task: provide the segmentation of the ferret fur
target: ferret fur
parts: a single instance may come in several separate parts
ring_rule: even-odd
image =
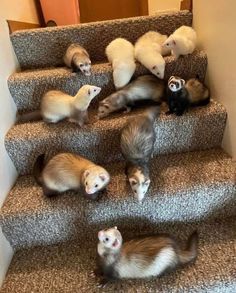
[[[110,180],[110,176],[108,172],[102,167],[97,165],[90,161],[78,155],[70,153],[60,153],[51,158],[47,164],[45,164],[44,159],[45,155],[40,155],[35,162],[33,170],[33,174],[35,178],[37,183],[43,188],[44,195],[50,197],[69,190],[74,190],[76,191],[82,188],[91,198],[96,198],[96,192],[100,191],[106,187]]]
[[[74,97],[67,94],[61,91],[55,90],[48,91],[43,97],[41,103],[40,110],[25,114],[19,117],[19,122],[29,122],[29,121],[42,119],[46,122],[51,123],[56,123],[68,117],[69,121],[77,123],[81,126],[88,121],[87,109],[89,105],[93,98],[97,96],[100,92],[102,88],[98,87],[89,85],[82,86]]]
[[[169,49],[161,46],[163,42],[167,39],[167,35],[161,35],[160,33],[152,31],[150,31],[145,34],[139,38],[135,44],[135,57],[137,61],[138,61],[145,67],[153,74],[159,78],[162,79],[164,78],[165,66],[165,61],[162,55],[166,55],[170,53]]]
[[[167,95],[169,110],[166,114],[171,114],[173,113],[180,117],[190,107],[207,105],[210,101],[210,93],[208,88],[201,82],[200,82],[198,78],[194,78],[190,79],[185,83],[185,81],[179,77],[175,76],[171,76],[168,82]]]
[[[120,90],[112,94],[99,103],[98,114],[98,118],[103,118],[109,115],[110,113],[124,109],[128,111],[130,110],[130,106],[134,105],[136,101],[145,100],[151,100],[158,103],[161,103],[164,96],[165,90],[165,83],[161,80],[152,75],[144,75],[139,77],[126,86]]]
[[[113,78],[114,84],[116,88],[117,89],[121,88],[128,84],[135,71],[136,66],[134,56],[134,46],[127,40],[122,38],[118,38],[114,40],[106,47],[106,54],[110,63],[112,64],[113,72]]]
[[[143,115],[133,118],[126,124],[122,130],[121,135],[121,148],[122,154],[126,160],[126,171],[129,182],[132,189],[136,198],[141,202],[143,199],[148,189],[150,184],[149,169],[149,162],[152,155],[155,141],[155,137],[154,122],[157,116],[160,112],[160,108],[158,107],[153,108],[146,111]]]
[[[63,59],[66,66],[73,69],[71,70],[74,72],[78,72],[80,71],[87,76],[90,76],[91,74],[91,61],[88,53],[85,48],[84,48],[78,44],[74,43],[76,44],[71,44],[67,49]]]
[[[193,28],[192,28],[188,26],[181,26],[181,27],[177,29],[174,33],[170,35],[166,41],[164,41],[163,46],[165,48],[171,49],[172,54],[176,59],[181,55],[185,55],[190,54],[195,50],[197,42],[197,37],[196,33]]]
[[[97,274],[101,276],[101,285],[105,285],[109,281],[117,279],[137,278],[141,279],[159,276],[174,269],[179,266],[187,264],[195,260],[197,256],[198,242],[198,235],[196,231],[190,235],[187,241],[186,248],[182,249],[178,242],[174,238],[167,234],[159,234],[155,236],[137,238],[122,244],[122,235],[116,227],[100,231],[98,235],[99,242],[97,248],[99,261]]]

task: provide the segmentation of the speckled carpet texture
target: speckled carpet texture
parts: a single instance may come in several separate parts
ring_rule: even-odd
[[[96,120],[96,110],[99,101],[114,91],[111,66],[107,62],[104,53],[105,46],[116,37],[124,37],[133,42],[144,33],[150,30],[156,30],[169,35],[180,26],[192,24],[192,14],[187,11],[181,11],[149,16],[69,26],[20,31],[11,35],[12,43],[22,70],[11,75],[8,80],[9,90],[16,104],[19,114],[38,109],[43,94],[50,89],[58,89],[74,95],[83,84],[90,84],[103,87],[101,93],[89,109],[90,123],[82,128],[66,121],[53,125],[48,125],[41,121],[14,125],[7,134],[5,140],[6,149],[20,176],[8,196],[0,212],[0,225],[4,234],[14,249],[15,254],[0,293],[91,293],[95,292],[148,293],[164,292],[169,293],[236,293],[236,166],[232,159],[221,147],[227,116],[226,109],[213,96],[209,105],[192,109],[180,117],[164,114],[167,110],[166,104],[161,106],[161,113],[155,122],[156,141],[150,167],[151,185],[142,204],[138,203],[133,196],[124,172],[125,164],[120,151],[120,132],[127,120],[142,113],[145,107],[134,109],[129,113],[117,113],[101,120]],[[103,289],[97,288],[97,280],[90,275],[95,266],[97,235],[98,230],[114,225],[118,226],[125,239],[142,234],[162,232],[172,233],[183,241],[194,229],[198,230],[200,238],[199,253],[196,263],[161,277],[148,280],[130,280],[113,284]],[[97,163],[104,165],[111,175],[111,181],[106,190],[100,193],[97,200],[90,200],[82,193],[68,192],[54,198],[45,198],[40,187],[36,183],[32,175],[33,163],[39,154],[46,152],[48,158],[61,151],[69,151],[81,154]],[[200,79],[204,80],[207,68],[207,55],[202,51],[196,50],[192,54],[175,60],[170,56],[165,57],[166,62],[165,81],[172,75],[178,75],[186,79],[199,75]],[[63,66],[62,58],[67,47],[71,42],[78,42],[89,51],[93,64],[91,76],[85,77],[81,73],[75,74]],[[138,63],[135,76],[146,74],[147,70]]]

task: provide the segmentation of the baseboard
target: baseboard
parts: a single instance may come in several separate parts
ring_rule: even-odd
[[[3,234],[1,228],[0,229],[0,289],[2,285],[6,274],[12,258],[13,256],[13,250]]]

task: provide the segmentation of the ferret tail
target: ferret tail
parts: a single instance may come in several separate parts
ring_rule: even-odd
[[[203,106],[208,105],[210,102],[210,96],[208,96],[208,97],[202,100],[196,102],[192,102],[191,105],[192,107]]]
[[[45,154],[42,154],[38,156],[34,164],[33,169],[33,175],[37,183],[41,186],[43,182],[42,179],[42,172],[44,168],[45,164],[44,165]]]
[[[20,123],[27,123],[25,122],[35,121],[42,120],[42,117],[40,109],[35,111],[20,115],[17,115],[17,122]]]
[[[160,114],[160,106],[152,106],[154,107],[150,107],[146,112],[146,113],[151,121],[154,121]]]
[[[181,250],[179,253],[179,258],[180,264],[186,264],[195,260],[197,256],[198,244],[198,235],[197,231],[194,231],[190,236],[187,241],[187,244],[185,250]]]

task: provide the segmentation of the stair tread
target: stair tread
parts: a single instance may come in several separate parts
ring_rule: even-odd
[[[67,47],[72,43],[78,42],[87,49],[93,62],[104,60],[105,56],[105,48],[114,38],[123,37],[134,43],[139,36],[150,30],[157,30],[163,34],[170,34],[181,25],[186,25],[191,26],[192,20],[192,13],[188,11],[181,11],[177,12],[172,12],[165,14],[130,18],[126,19],[120,19],[83,24],[46,28],[16,32],[11,35],[11,40],[17,57],[22,69],[53,66],[62,64],[62,59]]]
[[[235,209],[236,168],[230,157],[220,149],[201,151],[154,157],[151,164],[151,186],[142,204],[138,203],[133,197],[124,173],[124,162],[107,165],[107,169],[111,174],[111,182],[101,198],[95,202],[75,193],[68,192],[53,199],[44,198],[40,187],[35,182],[32,176],[20,176],[1,209],[0,222],[3,231],[14,248],[18,245],[19,236],[24,245],[31,243],[44,241],[44,237],[49,237],[49,241],[57,241],[62,236],[66,238],[70,235],[78,233],[78,224],[86,227],[107,222],[113,219],[124,224],[125,217],[150,218],[154,221],[184,221],[207,217],[222,211],[228,214]],[[23,236],[31,240],[22,240],[22,230],[26,229],[28,234]],[[48,232],[44,225],[51,227]],[[38,229],[37,238],[34,233]]]
[[[235,272],[235,254],[236,238],[235,219],[230,219],[226,221],[218,221],[206,223],[201,223],[198,227],[199,236],[200,236],[198,257],[195,263],[165,275],[159,278],[154,278],[150,280],[129,280],[115,283],[106,287],[102,292],[156,292],[158,287],[158,292],[198,292],[231,293],[235,292],[236,287]],[[0,293],[52,292],[99,292],[102,290],[97,288],[97,280],[90,276],[91,272],[95,267],[96,250],[95,243],[91,246],[87,245],[79,246],[77,242],[73,241],[62,244],[45,247],[37,247],[30,249],[21,250],[15,253],[6,278]],[[182,241],[189,231],[184,226],[179,230],[174,225],[172,233],[175,235],[181,235]]]
[[[115,91],[112,79],[112,68],[110,64],[105,62],[92,65],[92,72],[91,76],[85,76],[81,73],[72,73],[70,69],[63,67],[54,68],[55,67],[17,72],[11,75],[8,80],[9,89],[16,104],[19,112],[24,112],[37,109],[39,108],[41,99],[44,93],[51,89],[58,89],[67,92],[68,94],[75,95],[79,88],[84,84],[90,84],[102,87],[102,91],[99,97],[99,99],[103,98]],[[179,75],[183,78],[188,79],[186,78],[194,77],[198,74],[200,79],[203,80],[205,76],[207,62],[207,58],[205,52],[197,50],[190,55],[181,57],[176,61],[173,56],[165,57],[166,64],[165,75],[165,79],[167,79],[172,75]],[[135,72],[134,77],[149,73],[148,70],[139,64],[137,64],[136,72]]]
[[[89,110],[91,123],[81,128],[75,124],[64,121],[56,124],[47,124],[42,121],[15,125],[10,129],[5,138],[5,146],[18,171],[22,174],[29,174],[32,169],[33,163],[38,155],[43,152],[64,150],[77,152],[84,156],[101,163],[113,160],[118,160],[121,158],[119,142],[120,131],[128,119],[133,117],[143,112],[143,109],[136,109],[127,114],[119,113],[111,115],[105,119],[96,121],[96,110]],[[178,117],[171,115],[168,116],[164,113],[167,109],[165,105],[162,106],[162,112],[155,125],[157,136],[155,148],[155,153],[170,153],[190,150],[212,148],[220,145],[225,125],[226,113],[225,108],[218,102],[212,100],[208,106],[192,109],[182,116]],[[211,127],[207,126],[211,123]]]

